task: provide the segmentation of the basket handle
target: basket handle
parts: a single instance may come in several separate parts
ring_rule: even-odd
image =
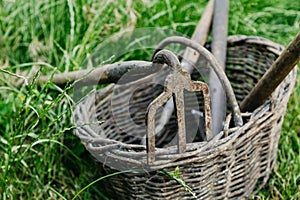
[[[189,47],[195,50],[200,54],[206,58],[209,63],[219,79],[222,85],[225,89],[226,95],[228,99],[229,105],[230,106],[233,113],[234,122],[235,126],[239,127],[243,125],[243,122],[240,109],[238,104],[233,90],[229,80],[228,79],[224,71],[219,63],[213,55],[205,48],[199,44],[191,40],[184,37],[178,36],[172,36],[165,39],[158,45],[157,50],[155,50],[155,53],[160,50],[164,48],[168,45],[172,43],[178,43]],[[155,54],[154,53],[152,57],[153,59]]]

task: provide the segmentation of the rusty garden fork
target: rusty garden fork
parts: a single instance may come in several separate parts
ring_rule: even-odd
[[[201,91],[203,93],[204,101],[205,123],[205,128],[208,141],[212,138],[212,125],[210,105],[210,95],[208,87],[206,83],[198,81],[192,81],[189,73],[182,70],[182,67],[177,57],[171,52],[167,50],[162,50],[155,54],[152,61],[153,63],[166,64],[172,69],[172,73],[166,77],[164,92],[160,95],[153,101],[149,105],[146,115],[147,129],[147,141],[148,163],[149,165],[155,162],[155,115],[157,110],[161,107],[173,96],[173,103],[174,101],[177,120],[178,128],[178,153],[183,153],[186,149],[186,132],[184,107],[184,89],[191,92]]]

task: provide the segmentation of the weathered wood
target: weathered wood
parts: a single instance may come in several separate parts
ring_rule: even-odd
[[[53,83],[60,86],[64,86],[65,84],[70,83],[76,81],[80,81],[80,84],[85,85],[93,85],[111,83],[117,83],[122,76],[128,72],[133,71],[135,76],[127,77],[132,81],[137,80],[148,75],[156,72],[163,65],[154,65],[150,62],[142,61],[128,61],[124,62],[119,62],[111,64],[108,64],[98,68],[87,69],[64,73],[60,74],[56,74],[52,76],[41,76],[37,81],[38,85],[45,83],[51,79]]]
[[[206,7],[200,20],[196,27],[191,39],[192,40],[198,43],[203,46],[205,43],[207,39],[210,29],[212,23],[213,15],[214,4],[214,0],[210,0]],[[193,69],[194,69],[193,64],[196,64],[199,58],[199,53],[193,49],[187,47],[183,55],[184,60],[182,62],[182,66],[184,70],[190,73],[192,73]],[[185,62],[188,61],[190,62]]]
[[[256,85],[242,102],[240,107],[243,112],[248,111],[253,111],[264,103],[269,97],[272,93],[277,87],[284,79],[295,66],[296,66],[300,59],[300,31],[293,40],[272,65],[269,69],[259,81]]]
[[[216,0],[214,8],[213,28],[212,43],[212,53],[216,58],[224,70],[225,68],[226,57],[227,41],[228,20],[229,0]],[[209,81],[209,86],[211,91],[212,105],[211,110],[212,108],[213,128],[213,136],[217,135],[223,128],[223,121],[225,120],[226,112],[226,102],[225,93],[221,83],[216,74],[212,69],[211,71]]]

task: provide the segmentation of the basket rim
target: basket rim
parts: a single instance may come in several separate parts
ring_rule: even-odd
[[[264,115],[266,108],[272,109],[271,107],[272,101],[278,94],[280,90],[276,89],[268,101],[251,113],[241,113],[245,116],[251,114],[249,122],[244,123],[242,127],[233,127],[216,135],[212,140],[199,142],[187,143],[186,152],[181,154],[177,153],[177,146],[175,145],[165,148],[155,147],[157,156],[159,157],[170,153],[172,154],[164,157],[169,161],[157,160],[152,167],[158,166],[158,168],[170,166],[175,166],[179,162],[170,163],[170,160],[176,160],[180,158],[184,158],[202,154],[205,154],[211,156],[217,153],[227,153],[221,150],[226,148],[239,137],[249,137],[248,133],[241,136],[241,134],[255,123],[259,123],[259,121],[270,117],[270,114]],[[80,126],[76,128],[75,133],[85,145],[88,151],[96,153],[108,151],[112,152],[114,150],[126,149],[125,153],[129,154],[128,149],[133,150],[135,149],[139,151],[131,152],[132,154],[136,153],[137,157],[141,156],[144,159],[139,159],[141,165],[146,165],[147,161],[146,157],[147,157],[146,145],[138,144],[130,144],[100,136],[92,137],[85,137],[79,132],[86,132],[85,127]],[[284,50],[283,46],[263,37],[256,36],[236,35],[228,36],[228,46],[238,43],[246,43],[266,46],[267,49],[275,54],[279,55]],[[89,123],[88,121],[84,121],[84,117],[89,117],[81,115],[80,114],[79,110],[85,108],[89,104],[95,103],[95,99],[93,95],[91,95],[77,105],[74,112],[78,119],[85,123]],[[96,147],[94,144],[98,143],[101,140],[110,145],[114,145],[115,146],[110,148],[105,146]],[[114,83],[111,85],[96,92],[95,95],[99,95],[103,92],[106,93],[108,88],[113,88]],[[297,68],[295,68],[286,79],[291,76],[295,77]],[[227,124],[231,121],[231,116],[229,116],[226,121]],[[230,133],[228,137],[223,137],[225,132]],[[289,86],[293,88],[294,83]],[[258,115],[262,115],[262,118],[259,118]],[[284,83],[282,82],[279,87]],[[193,162],[192,158],[190,162]]]

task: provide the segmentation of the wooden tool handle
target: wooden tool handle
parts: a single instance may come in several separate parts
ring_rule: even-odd
[[[214,0],[210,0],[207,5],[199,22],[198,23],[194,32],[191,39],[192,40],[198,43],[203,46],[205,45],[210,29],[212,23],[214,7]],[[193,49],[187,47],[183,55],[184,60],[182,61],[182,65],[183,69],[191,74],[192,74],[194,67],[195,66],[199,58],[199,53]]]
[[[228,20],[229,0],[216,0],[214,9],[214,13],[212,33],[212,53],[216,58],[221,65],[224,71],[225,68],[227,43]],[[211,93],[211,97],[213,125],[213,136],[217,135],[223,128],[223,122],[226,116],[226,104],[225,93],[221,83],[215,72],[211,71],[209,79],[209,86]]]
[[[277,87],[284,79],[295,66],[296,66],[300,59],[300,31],[293,40],[272,65],[269,69],[259,81],[256,85],[242,102],[240,106],[241,111],[243,112],[247,111],[252,112],[266,101],[272,93]]]
[[[52,76],[42,76],[37,80],[37,84],[45,83],[52,79],[53,83],[60,86],[64,86],[68,83],[71,83],[75,81],[80,81],[80,85],[92,85],[112,83],[117,83],[122,76],[128,72],[133,71],[136,73],[131,73],[136,76],[130,77],[132,81],[137,80],[153,73],[157,72],[163,65],[154,65],[150,62],[142,61],[126,61],[124,62],[119,62],[105,65],[101,67],[91,69],[87,69],[75,71],[59,74],[55,74]]]

